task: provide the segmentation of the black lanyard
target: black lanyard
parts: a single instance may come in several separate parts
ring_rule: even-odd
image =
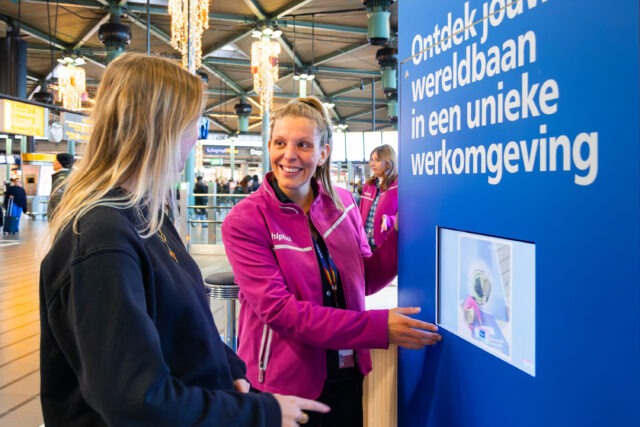
[[[337,278],[338,270],[328,253],[328,247],[327,250],[327,260],[323,253],[316,240],[312,239],[314,243],[316,251],[320,260],[324,274],[327,279],[330,286],[333,292],[334,296],[335,303],[337,308],[339,308],[337,292]]]

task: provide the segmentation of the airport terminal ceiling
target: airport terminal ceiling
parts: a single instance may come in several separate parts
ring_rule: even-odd
[[[204,32],[202,41],[203,71],[209,76],[206,113],[213,122],[212,130],[233,133],[239,128],[233,105],[240,103],[240,95],[246,92],[253,101],[249,124],[251,132],[260,132],[259,97],[253,94],[253,77],[250,71],[252,32],[261,22],[270,21],[283,32],[280,38],[279,79],[275,85],[274,108],[284,105],[295,94],[299,94],[299,84],[293,77],[294,62],[297,70],[314,65],[316,78],[306,91],[336,105],[331,112],[336,123],[347,123],[349,131],[372,131],[372,111],[375,111],[376,130],[389,130],[394,127],[387,115],[387,100],[380,84],[380,68],[375,55],[382,46],[371,46],[367,40],[367,10],[359,0],[209,0],[209,29]],[[106,51],[98,35],[98,28],[110,18],[105,10],[106,0],[0,0],[0,38],[6,34],[8,23],[20,21],[22,38],[27,41],[27,97],[37,89],[41,80],[48,76],[59,59],[71,54],[76,54],[86,59],[87,93],[94,98],[106,61]],[[181,54],[169,45],[171,29],[166,0],[151,0],[150,5],[150,53],[179,58]],[[147,26],[146,1],[124,1],[120,4],[126,9],[120,21],[130,27],[131,39],[128,51],[147,52]],[[397,47],[397,3],[393,3],[390,10],[391,46]],[[375,110],[372,104],[372,81],[375,81]]]

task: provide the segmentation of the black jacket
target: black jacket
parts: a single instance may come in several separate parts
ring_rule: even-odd
[[[246,366],[221,340],[209,308],[199,268],[186,251],[174,227],[165,219],[162,230],[166,238],[166,245],[158,234],[143,240],[136,231],[135,225],[139,220],[133,209],[123,210],[98,206],[80,218],[77,234],[69,228],[63,231],[42,263],[40,278],[41,358],[41,399],[46,427],[83,425],[152,426],[206,425],[235,426],[281,426],[279,404],[269,393],[247,394],[234,391],[233,379],[244,378]],[[169,247],[175,253],[178,263],[169,254]]]
[[[193,193],[198,194],[207,194],[208,192],[208,187],[205,183],[201,182],[196,182],[195,186],[194,187]],[[207,205],[209,200],[208,197],[195,197],[195,201],[194,199],[196,205]]]
[[[14,196],[14,204],[22,208],[25,213],[27,210],[27,196],[25,191],[22,187],[16,186],[8,186],[4,196],[4,207],[6,211],[10,196]]]
[[[71,170],[67,169],[62,169],[52,175],[52,183],[50,196],[47,205],[47,216],[51,220],[53,212],[59,203],[62,197],[64,191],[64,187],[63,183],[71,172]]]

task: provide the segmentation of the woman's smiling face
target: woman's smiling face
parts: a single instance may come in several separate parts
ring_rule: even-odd
[[[286,195],[297,203],[306,198],[311,190],[310,183],[317,167],[323,164],[329,156],[330,148],[328,144],[320,147],[321,141],[315,122],[304,117],[286,116],[275,122],[269,144],[269,150],[271,166],[279,186]]]

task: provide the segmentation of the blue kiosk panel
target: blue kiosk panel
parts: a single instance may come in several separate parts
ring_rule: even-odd
[[[404,0],[399,4],[400,156],[400,240],[399,305],[422,307],[420,319],[438,323],[444,341],[423,351],[399,350],[399,425],[444,427],[581,426],[637,426],[637,385],[640,381],[640,220],[639,4],[629,0],[615,3],[549,0],[424,1]]]

